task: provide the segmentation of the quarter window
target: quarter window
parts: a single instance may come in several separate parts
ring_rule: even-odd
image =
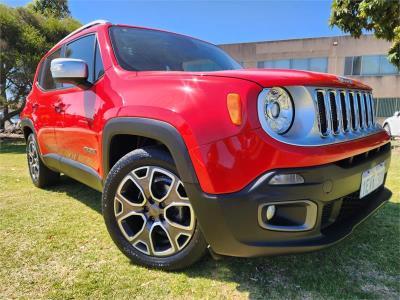
[[[61,49],[58,49],[47,57],[42,63],[43,64],[40,68],[40,72],[38,80],[39,80],[39,84],[42,88],[46,90],[50,90],[55,89],[61,87],[61,85],[55,82],[52,76],[50,68],[52,60],[60,57],[61,55]]]
[[[98,43],[96,43],[95,54],[95,64],[94,77],[95,81],[99,78],[104,74],[104,68],[103,64],[99,47]]]

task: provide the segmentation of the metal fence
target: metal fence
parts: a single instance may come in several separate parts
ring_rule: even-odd
[[[400,98],[375,98],[374,101],[375,109],[375,113],[377,118],[385,118],[389,117],[393,115],[395,111],[400,111]]]

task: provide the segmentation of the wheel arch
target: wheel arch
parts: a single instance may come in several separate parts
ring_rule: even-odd
[[[34,127],[33,123],[30,119],[26,118],[22,118],[24,119],[21,119],[21,128],[22,128],[25,141],[27,141],[29,135],[32,133],[36,136],[35,128]]]
[[[175,163],[181,178],[184,183],[199,183],[185,143],[177,129],[169,123],[162,121],[153,119],[136,117],[119,117],[109,120],[103,129],[102,138],[102,156],[103,178],[103,183],[111,167],[111,145],[113,138],[119,135],[125,135],[145,138],[157,141],[169,151]]]

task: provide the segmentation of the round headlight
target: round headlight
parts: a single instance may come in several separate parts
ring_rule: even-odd
[[[264,113],[268,126],[275,132],[279,134],[283,134],[287,132],[290,128],[293,122],[294,118],[294,108],[292,100],[288,92],[281,88],[277,87],[272,87],[269,91],[266,96],[264,102]]]

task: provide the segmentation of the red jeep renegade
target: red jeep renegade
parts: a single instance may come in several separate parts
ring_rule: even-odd
[[[170,270],[187,267],[202,257],[208,247],[213,254],[246,257],[310,251],[330,246],[350,234],[356,226],[390,198],[391,193],[384,188],[391,152],[389,137],[375,121],[371,88],[359,82],[329,74],[289,70],[245,70],[218,47],[197,39],[165,31],[122,25],[113,25],[105,21],[95,21],[70,34],[53,47],[40,63],[22,116],[30,175],[35,186],[44,187],[55,182],[62,173],[102,192],[102,209],[107,228],[113,240],[123,253],[138,264]]]

